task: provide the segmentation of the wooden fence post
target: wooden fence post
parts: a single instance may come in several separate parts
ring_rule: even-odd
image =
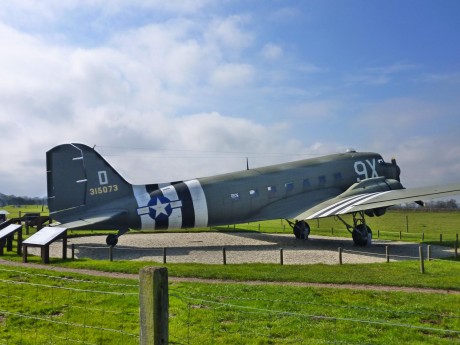
[[[422,246],[421,244],[419,247],[419,251],[420,267],[420,272],[423,274],[425,272],[424,265],[424,260]]]
[[[389,246],[385,246],[386,257],[386,261],[388,264],[390,260],[389,253]]]
[[[458,241],[459,241],[458,239],[459,237],[457,232],[456,236],[455,245],[455,249],[454,253],[455,253],[454,257],[457,258],[458,254]]]
[[[165,246],[163,249],[163,264],[166,264],[167,262],[167,250]]]
[[[168,273],[167,268],[149,267],[145,267],[140,270],[139,282],[140,292],[139,298],[140,302],[140,345],[159,345],[168,344],[169,333],[168,330],[169,305],[168,284]]]
[[[222,249],[223,263],[223,265],[226,265],[226,260],[227,262],[226,257],[226,249],[224,246]]]
[[[283,249],[284,248],[280,248],[280,264],[282,265],[284,264]]]
[[[431,259],[431,245],[427,245],[427,261],[430,261]]]
[[[339,258],[339,264],[342,265],[342,248],[340,247],[338,248]]]
[[[113,248],[114,248],[113,246],[109,246],[109,261],[111,261],[112,263],[113,259]]]

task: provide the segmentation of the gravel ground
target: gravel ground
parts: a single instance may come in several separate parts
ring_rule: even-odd
[[[362,263],[385,262],[385,246],[389,246],[390,256],[390,261],[417,260],[419,253],[419,244],[395,241],[373,240],[372,246],[362,247],[355,246],[351,238],[326,237],[312,235],[309,240],[296,240],[292,234],[273,234],[238,232],[230,233],[221,233],[206,232],[202,233],[152,233],[148,234],[134,233],[124,235],[119,238],[118,245],[114,248],[113,255],[114,260],[137,260],[163,262],[163,248],[166,248],[167,262],[222,264],[223,260],[223,247],[225,247],[227,264],[246,263],[280,263],[280,248],[283,248],[283,258],[284,264],[313,264],[317,263],[332,264],[337,264],[339,259],[338,250],[340,246],[343,250],[343,263]],[[109,259],[109,250],[105,243],[106,236],[93,236],[69,239],[68,257],[70,257],[70,244],[75,244],[75,258]],[[440,246],[431,246],[431,257],[438,258],[453,256],[453,249]],[[50,257],[60,257],[62,253],[62,244],[58,242],[51,245],[50,252]],[[40,255],[39,250],[35,248],[29,248],[29,254]],[[423,252],[426,258],[426,247]]]

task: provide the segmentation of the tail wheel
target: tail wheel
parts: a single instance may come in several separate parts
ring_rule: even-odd
[[[114,234],[109,234],[106,239],[106,244],[109,246],[116,246],[116,245],[118,242],[118,236]]]
[[[297,239],[308,239],[310,232],[310,227],[308,223],[304,221],[297,221],[293,227],[293,230],[294,234]]]
[[[359,246],[365,246],[369,244],[371,244],[372,238],[372,232],[370,228],[366,225],[364,224],[359,224],[353,229],[352,233],[352,237],[355,244]]]

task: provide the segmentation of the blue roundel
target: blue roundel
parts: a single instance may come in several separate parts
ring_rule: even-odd
[[[163,196],[159,196],[151,199],[148,204],[149,210],[149,216],[154,219],[157,220],[164,220],[168,219],[172,212],[172,208],[169,199]]]

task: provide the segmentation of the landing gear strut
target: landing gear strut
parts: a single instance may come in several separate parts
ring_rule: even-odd
[[[353,226],[347,223],[339,216],[337,216],[340,221],[346,225],[348,231],[352,234],[353,240],[356,246],[363,246],[370,245],[372,241],[372,232],[370,228],[366,225],[365,218],[365,211],[360,211],[358,212],[352,213],[353,219]]]
[[[286,220],[289,224],[293,230],[294,236],[298,239],[308,239],[310,232],[310,227],[308,223],[302,220],[303,221],[297,221],[294,223],[288,220]]]
[[[118,237],[119,237],[130,230],[128,229],[119,229],[117,234],[109,234],[106,239],[106,244],[109,246],[116,246],[118,242]]]

